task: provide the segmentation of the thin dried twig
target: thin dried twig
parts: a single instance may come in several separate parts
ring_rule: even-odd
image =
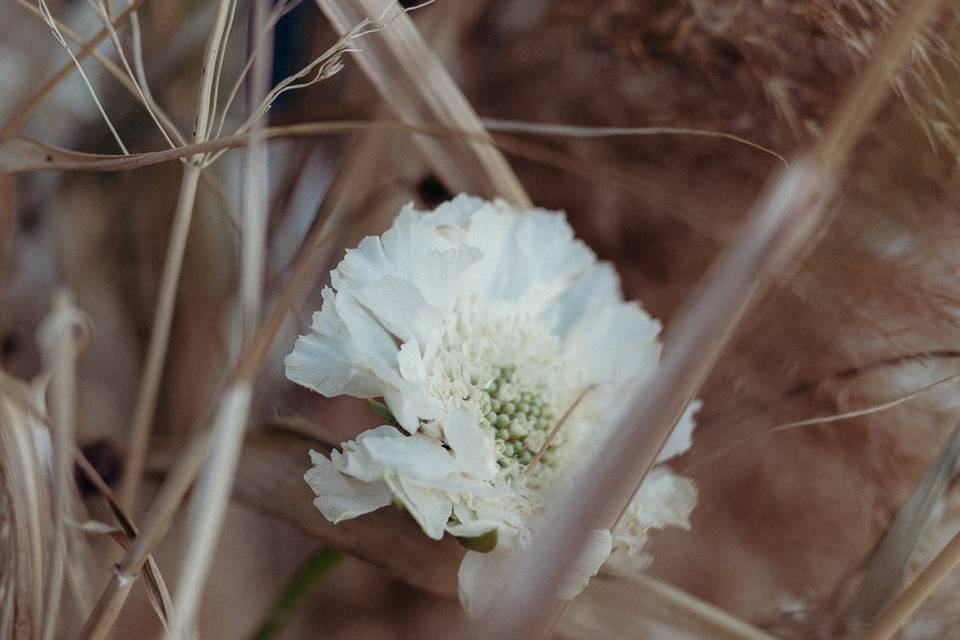
[[[17,114],[6,123],[0,130],[0,144],[4,143],[13,137],[34,111],[53,91],[63,80],[70,76],[75,69],[74,60],[78,66],[84,59],[95,51],[100,44],[109,34],[108,29],[103,29],[86,42],[80,50],[72,55],[73,59],[62,67],[47,81],[17,110]],[[113,20],[112,25],[114,29],[122,25],[146,0],[134,0],[128,8]]]
[[[135,89],[136,98],[143,105],[151,119],[168,144],[172,149],[177,146],[170,135],[178,136],[181,145],[185,142],[174,127],[170,132],[158,112],[157,105],[146,82],[145,71],[142,66],[139,67],[141,73],[135,73],[131,67],[119,37],[110,20],[109,9],[105,0],[88,0],[88,2],[102,19],[104,26],[108,31],[118,57],[125,70],[128,79]],[[136,12],[130,18],[131,26],[137,25],[135,33],[139,34],[139,22]],[[139,42],[139,35],[136,40]]]
[[[194,208],[201,168],[198,164],[188,163],[184,168],[178,200],[169,239],[147,355],[130,431],[130,436],[125,476],[121,488],[121,502],[128,511],[134,507],[141,478],[149,440],[150,428],[153,422],[168,345],[181,269]]]
[[[364,41],[364,49],[356,56],[362,68],[400,119],[410,125],[437,123],[462,130],[482,137],[487,135],[473,109],[436,55],[425,42],[403,9],[393,0],[317,0],[320,6],[341,34],[346,34],[355,24],[371,19],[375,25],[383,24],[383,28]],[[499,195],[520,206],[530,207],[530,200],[502,155],[492,145],[475,143],[439,144],[432,139],[417,138],[426,160],[447,185],[455,191],[473,192],[490,197]]]
[[[58,42],[68,54],[74,65],[111,134],[124,155],[129,155],[128,150],[102,104],[97,93],[82,66],[59,29],[56,21],[53,17],[45,0],[39,0],[38,5],[42,17]]]
[[[815,417],[779,424],[772,427],[762,429],[756,432],[729,442],[699,458],[685,468],[689,470],[697,468],[709,461],[736,450],[746,444],[756,441],[773,434],[804,427],[813,426],[848,420],[884,412],[907,403],[923,395],[960,380],[960,371],[887,401],[865,407],[844,412]]]
[[[579,405],[586,396],[594,387],[590,385],[581,391],[551,430],[538,450],[527,466],[525,473],[530,475],[550,446],[562,428]]]
[[[629,127],[583,126],[500,119],[482,118],[481,122],[487,130],[509,133],[526,133],[534,135],[579,138],[631,137],[648,136],[678,135],[724,139],[742,144],[772,156],[781,162],[784,166],[788,166],[786,158],[772,149],[738,135],[719,131],[678,127]]]
[[[152,503],[143,522],[142,530],[115,568],[113,576],[101,595],[80,633],[79,640],[102,640],[107,637],[129,594],[137,577],[151,557],[150,553],[168,531],[176,510],[209,454],[209,438],[205,433],[196,437],[183,453]]]
[[[137,14],[133,13],[130,18],[131,28],[134,34],[134,67],[136,71],[135,77],[129,75],[107,56],[98,50],[94,50],[91,55],[103,66],[106,71],[138,101],[153,112],[167,130],[181,145],[186,143],[175,124],[169,116],[153,98],[146,81],[145,72],[143,68],[142,54],[139,50],[139,31]],[[82,46],[85,42],[80,35],[58,20],[54,20],[54,24],[66,38]],[[43,14],[27,0],[15,0],[17,4],[43,20]],[[104,25],[113,33],[117,33],[111,24]]]
[[[140,482],[164,367],[181,271],[196,199],[198,183],[207,157],[198,152],[185,163],[177,205],[171,230],[147,356],[132,423],[126,475],[122,489],[122,504],[129,509],[133,507]],[[233,3],[228,0],[220,0],[212,34],[208,43],[201,75],[194,129],[194,143],[201,144],[206,142],[214,107],[214,85],[220,80],[214,72],[226,39]]]
[[[45,170],[126,171],[203,153],[212,154],[223,150],[248,146],[252,138],[248,132],[166,150],[133,154],[127,156],[87,153],[62,148],[26,137],[18,137],[0,145],[0,173],[19,173]],[[565,168],[577,159],[519,140],[501,136],[491,140],[489,136],[436,124],[411,125],[391,120],[343,120],[339,121],[308,122],[265,128],[261,134],[268,139],[333,135],[389,130],[418,134],[444,139],[463,138],[475,144],[494,145],[512,154],[556,167]],[[617,175],[618,181],[622,182],[634,177],[625,172]],[[698,135],[682,130],[675,130],[670,135]]]

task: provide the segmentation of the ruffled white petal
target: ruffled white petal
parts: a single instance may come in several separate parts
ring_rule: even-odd
[[[312,450],[310,454],[314,466],[305,473],[304,478],[317,496],[313,503],[330,522],[336,523],[368,513],[390,504],[392,497],[391,489],[383,482],[366,482],[354,479],[344,475],[325,457]]]
[[[689,450],[692,445],[692,436],[695,425],[694,415],[698,412],[702,405],[701,400],[694,400],[687,407],[667,442],[666,442],[657,459],[657,463],[663,462],[682,454]]]
[[[372,438],[364,440],[364,447],[371,460],[382,468],[395,470],[420,482],[438,483],[455,474],[460,470],[453,456],[434,439],[419,435],[399,438]]]
[[[449,415],[443,422],[443,431],[445,438],[461,468],[468,473],[480,479],[492,480],[498,471],[494,446],[492,440],[481,431],[478,425],[476,416],[466,411],[456,411]]]
[[[356,290],[353,295],[389,333],[402,343],[418,342],[425,345],[439,329],[442,319],[439,310],[428,304],[418,288],[409,281],[391,276],[385,276]],[[396,349],[395,344],[391,347],[391,353]]]
[[[469,273],[470,288],[488,298],[518,301],[522,298],[525,305],[533,309],[543,306],[563,291],[577,274],[589,268],[595,259],[591,251],[581,242],[574,239],[572,229],[563,217],[538,209],[518,215],[500,200],[479,209],[470,219],[466,243],[479,249],[485,258]]]
[[[394,427],[386,425],[361,433],[356,439],[342,444],[342,453],[334,450],[331,454],[331,462],[343,473],[363,481],[372,482],[383,480],[383,466],[373,459],[366,446],[373,440],[380,438],[403,438],[403,434]]]
[[[595,576],[610,554],[612,547],[612,537],[608,529],[598,529],[591,532],[586,545],[576,561],[572,566],[559,587],[559,597],[564,600],[571,600],[581,593],[587,586],[591,577]]]
[[[458,593],[461,604],[467,615],[473,618],[481,618],[498,605],[498,596],[502,591],[502,586],[510,577],[511,569],[517,565],[518,555],[523,549],[512,540],[500,540],[496,548],[488,553],[469,551],[465,554],[458,571]]]
[[[697,503],[697,488],[692,480],[674,473],[668,467],[660,466],[653,469],[648,475],[613,533],[613,551],[607,563],[608,567],[619,573],[628,574],[643,570],[652,558],[645,550],[649,530],[672,526],[688,529],[690,525],[690,516]]]
[[[586,315],[604,307],[624,304],[620,291],[620,281],[613,267],[606,263],[597,263],[571,281],[569,286],[544,311],[543,318],[551,327],[555,334],[562,338],[566,337],[574,326]]]
[[[589,382],[596,384],[647,379],[654,373],[659,358],[660,344],[657,338],[660,328],[659,323],[651,319],[638,305],[620,304],[590,311],[580,318],[575,329],[569,332],[565,345],[567,361],[582,367],[584,376]]]
[[[448,493],[443,490],[421,485],[403,474],[393,470],[388,470],[385,475],[385,481],[394,494],[402,501],[404,507],[430,538],[437,540],[442,538],[452,511],[453,504]]]
[[[297,340],[293,351],[285,357],[286,375],[292,381],[329,397],[344,394],[365,398],[380,396],[382,384],[354,352],[351,338],[335,308],[333,291],[326,287],[322,293],[324,302],[321,311],[314,313],[310,332]]]

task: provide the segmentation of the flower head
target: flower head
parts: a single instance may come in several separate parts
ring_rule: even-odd
[[[654,374],[658,362],[660,325],[636,303],[623,301],[616,272],[576,238],[562,214],[542,210],[516,211],[503,202],[460,196],[427,213],[406,206],[382,237],[368,237],[348,253],[332,275],[332,287],[323,290],[323,306],[286,360],[287,377],[326,396],[346,394],[364,398],[383,398],[396,424],[367,431],[328,458],[313,453],[314,468],[305,476],[317,495],[315,504],[328,519],[337,523],[398,501],[433,539],[448,534],[472,539],[495,532],[499,546],[528,546],[531,520],[542,516],[549,492],[564,487],[591,458],[624,410],[623,391]],[[467,605],[478,574],[463,571],[483,562],[470,552],[461,569],[461,590]],[[610,534],[596,537],[606,550],[589,554],[593,573],[610,551]],[[664,449],[672,454],[690,446],[688,427]]]

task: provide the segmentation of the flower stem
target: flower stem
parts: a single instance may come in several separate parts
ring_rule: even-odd
[[[254,633],[249,636],[249,640],[271,640],[280,634],[296,611],[308,595],[313,591],[320,579],[326,575],[332,568],[338,564],[342,557],[339,552],[325,546],[311,554],[290,579],[284,591],[278,599],[269,614]]]

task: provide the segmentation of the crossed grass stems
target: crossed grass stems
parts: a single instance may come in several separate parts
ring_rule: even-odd
[[[130,155],[80,64],[91,53],[137,98],[171,150],[184,149],[184,171],[155,315],[148,356],[133,424],[129,475],[120,502],[113,501],[104,484],[98,484],[123,527],[130,546],[84,628],[82,637],[104,638],[120,610],[133,580],[149,561],[149,551],[162,538],[186,492],[217,444],[191,506],[191,544],[184,562],[185,572],[173,611],[169,635],[179,637],[192,627],[199,597],[228,496],[257,371],[295,300],[308,288],[327,245],[347,213],[340,207],[312,230],[292,264],[291,275],[263,323],[258,320],[262,290],[262,268],[256,260],[264,245],[265,201],[262,182],[253,178],[265,175],[263,115],[280,94],[317,83],[343,68],[342,55],[353,51],[357,39],[374,34],[405,15],[396,12],[363,21],[340,38],[336,44],[297,73],[267,90],[261,90],[258,105],[233,129],[237,144],[247,146],[248,168],[242,233],[246,233],[241,269],[241,290],[247,292],[248,304],[243,307],[244,347],[225,384],[211,434],[204,432],[193,440],[150,507],[139,535],[125,513],[135,502],[165,357],[184,248],[201,176],[232,144],[219,147],[231,108],[248,74],[263,79],[263,52],[270,48],[273,27],[302,0],[281,1],[269,13],[259,10],[255,42],[249,57],[221,105],[219,93],[229,37],[238,6],[234,0],[220,0],[201,75],[192,145],[206,145],[205,150],[187,154],[191,146],[153,97],[145,75],[137,10],[144,0],[136,0],[114,19],[106,0],[87,0],[104,24],[104,29],[74,54],[65,39],[80,40],[54,18],[44,0],[39,0],[37,12],[72,58],[0,132],[0,142],[11,139],[27,117],[72,69],[78,69],[123,156]],[[840,176],[850,153],[887,90],[887,86],[914,37],[940,4],[934,0],[926,0],[896,24],[878,58],[869,66],[812,156],[814,181],[821,187]],[[796,201],[768,203],[790,209],[787,226],[802,217],[815,222],[791,229],[791,255],[806,246],[825,221],[814,213],[823,209],[832,192],[827,187],[820,200],[797,207]],[[785,255],[778,260],[761,261],[752,273],[742,273],[741,307],[756,299],[758,274],[784,269]],[[674,366],[693,371],[676,395],[689,398],[712,363],[711,358],[689,359]],[[715,325],[715,351],[725,343],[737,321],[706,316],[700,322]],[[62,375],[64,396],[55,401],[54,419],[68,413],[73,384],[67,372]],[[508,621],[516,627],[547,629],[550,620],[522,613]],[[133,54],[128,59],[116,29],[130,22]],[[121,67],[96,51],[96,45],[109,36]],[[668,416],[656,416],[663,441],[672,427]],[[630,478],[641,480],[647,469],[633,471]],[[760,239],[783,243],[782,234]],[[659,448],[656,442],[647,442],[653,456]],[[473,134],[448,129],[447,135]],[[211,511],[220,515],[198,517]]]

